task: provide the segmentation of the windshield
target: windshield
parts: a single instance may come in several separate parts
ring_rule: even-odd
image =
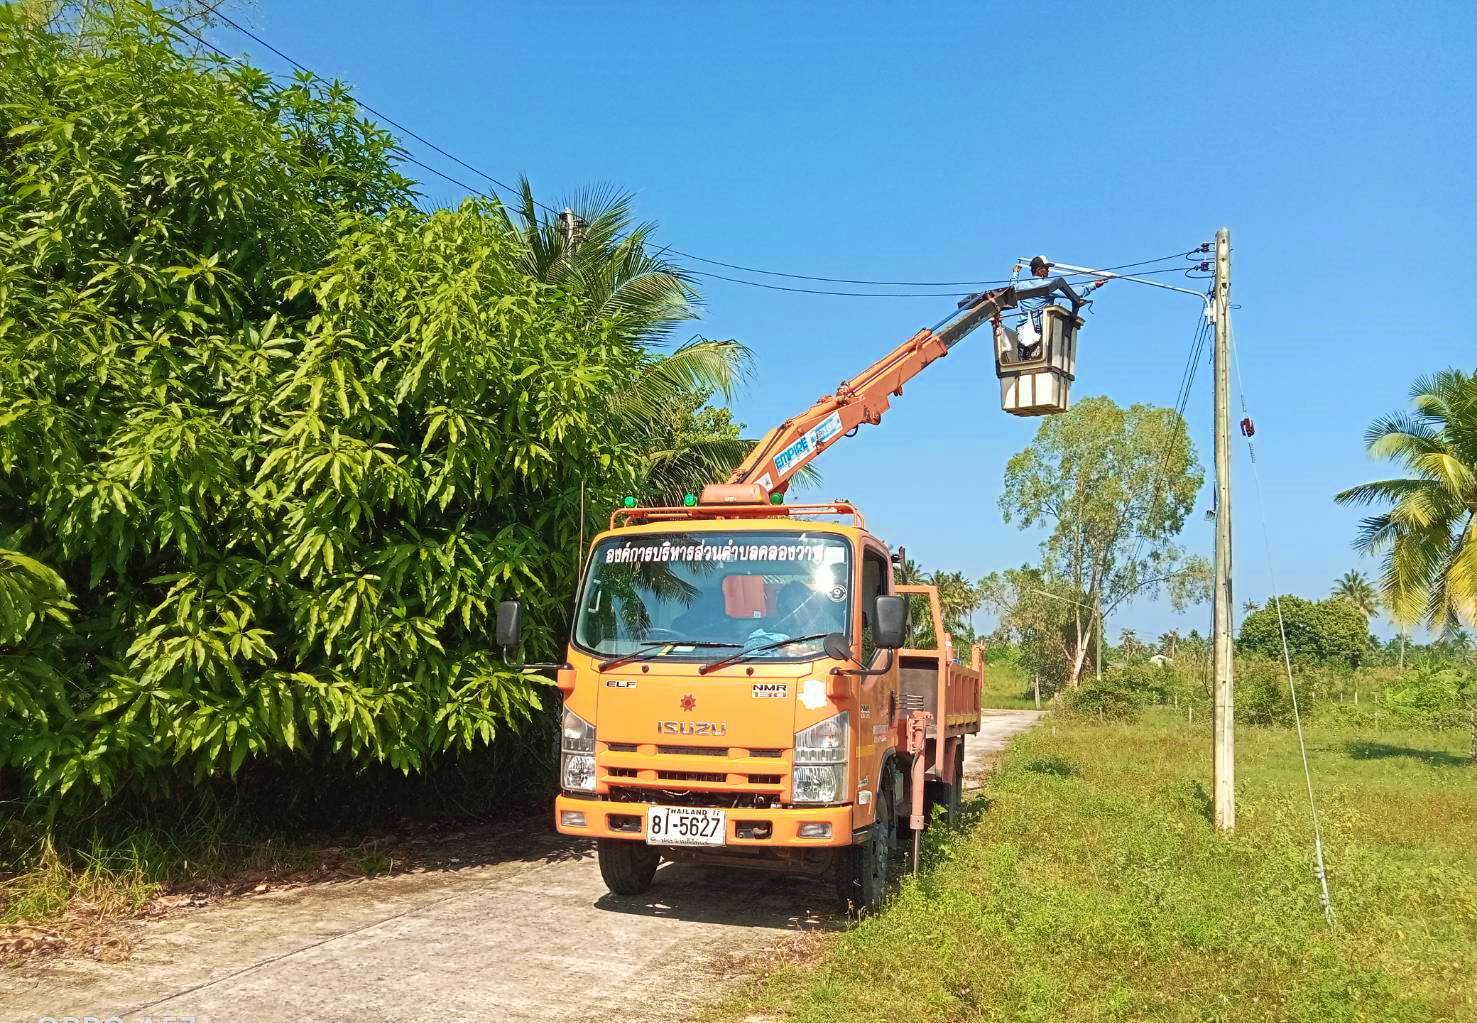
[[[686,644],[723,644],[738,650],[787,639],[839,632],[849,636],[850,582],[848,542],[832,533],[748,532],[647,534],[608,539],[595,548],[580,604],[574,635],[576,646],[598,654],[616,656],[640,651],[642,657],[711,660],[723,650]],[[814,657],[823,649],[818,638],[756,653],[755,659],[793,660]]]

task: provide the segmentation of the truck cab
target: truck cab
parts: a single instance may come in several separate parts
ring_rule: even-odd
[[[841,898],[866,909],[882,898],[902,827],[922,816],[908,789],[932,784],[944,804],[957,806],[965,732],[978,729],[979,675],[954,664],[933,596],[938,649],[905,650],[907,597],[897,594],[889,551],[848,504],[775,506],[767,504],[619,510],[591,546],[560,686],[564,693],[557,828],[566,835],[596,840],[602,874],[613,892],[636,895],[650,885],[660,859],[692,859],[833,875]],[[906,677],[918,693],[899,690]]]

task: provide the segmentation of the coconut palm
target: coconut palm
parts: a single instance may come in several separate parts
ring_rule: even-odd
[[[1119,648],[1126,658],[1133,658],[1140,652],[1143,646],[1137,635],[1136,631],[1130,628],[1125,628],[1120,631]]]
[[[1260,607],[1260,603],[1252,599],[1248,599],[1243,602],[1243,611],[1248,614],[1258,610]]]
[[[1337,580],[1331,590],[1331,596],[1346,599],[1357,607],[1368,617],[1374,617],[1380,612],[1381,604],[1377,591],[1366,576],[1355,570],[1350,570]]]
[[[1182,638],[1177,629],[1172,629],[1160,635],[1156,643],[1158,652],[1172,659],[1176,656],[1177,650]]]
[[[635,222],[631,195],[608,190],[592,190],[575,197],[564,215],[549,214],[523,179],[517,201],[502,211],[508,228],[523,244],[525,269],[532,277],[574,293],[592,319],[597,318],[626,340],[645,349],[641,362],[619,393],[610,396],[611,409],[639,453],[642,497],[657,503],[679,503],[684,494],[725,478],[747,453],[753,442],[742,439],[727,410],[706,406],[717,395],[726,403],[752,372],[753,354],[740,342],[695,337],[672,350],[671,338],[682,322],[695,317],[699,299],[686,270],[666,258],[652,240],[653,224]]]
[[[1363,552],[1380,554],[1385,562],[1382,585],[1397,623],[1412,624],[1423,618],[1435,631],[1443,631],[1456,620],[1472,621],[1477,612],[1477,453],[1477,375],[1450,370],[1417,380],[1410,393],[1414,411],[1379,418],[1367,430],[1366,441],[1370,454],[1399,463],[1409,472],[1406,476],[1370,482],[1345,490],[1335,497],[1341,505],[1389,504],[1389,510],[1365,519],[1355,546]]]

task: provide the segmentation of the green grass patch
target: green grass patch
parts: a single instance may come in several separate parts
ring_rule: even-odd
[[[1195,1021],[1472,1021],[1477,1015],[1477,769],[1467,762],[1462,731],[1368,731],[1333,722],[1313,724],[1308,738],[1338,925],[1330,930],[1318,902],[1309,819],[1295,736],[1290,730],[1242,727],[1238,735],[1238,826],[1234,835],[1218,835],[1209,823],[1209,729],[1169,709],[1151,709],[1133,724],[1053,716],[1015,741],[963,831],[935,839],[924,875],[906,881],[887,910],[836,939],[817,960],[785,969],[743,989],[714,1011],[718,1019],[777,1016],[802,1021]]]
[[[995,662],[986,664],[982,689],[983,706],[987,708],[1020,709],[1031,709],[1035,707],[1030,679],[1014,660],[1002,659]],[[1043,695],[1043,707],[1047,696]]]

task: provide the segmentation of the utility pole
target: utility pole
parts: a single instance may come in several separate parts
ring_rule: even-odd
[[[586,222],[567,207],[558,216],[559,221],[564,238],[564,258],[566,262],[572,262],[576,249],[584,238]]]
[[[1233,606],[1230,477],[1230,250],[1228,229],[1223,227],[1216,233],[1216,258],[1212,307],[1215,333],[1214,360],[1215,471],[1216,479],[1215,525],[1216,529],[1213,650],[1214,694],[1213,763],[1214,824],[1219,831],[1235,830],[1234,761],[1233,644],[1231,630]]]

